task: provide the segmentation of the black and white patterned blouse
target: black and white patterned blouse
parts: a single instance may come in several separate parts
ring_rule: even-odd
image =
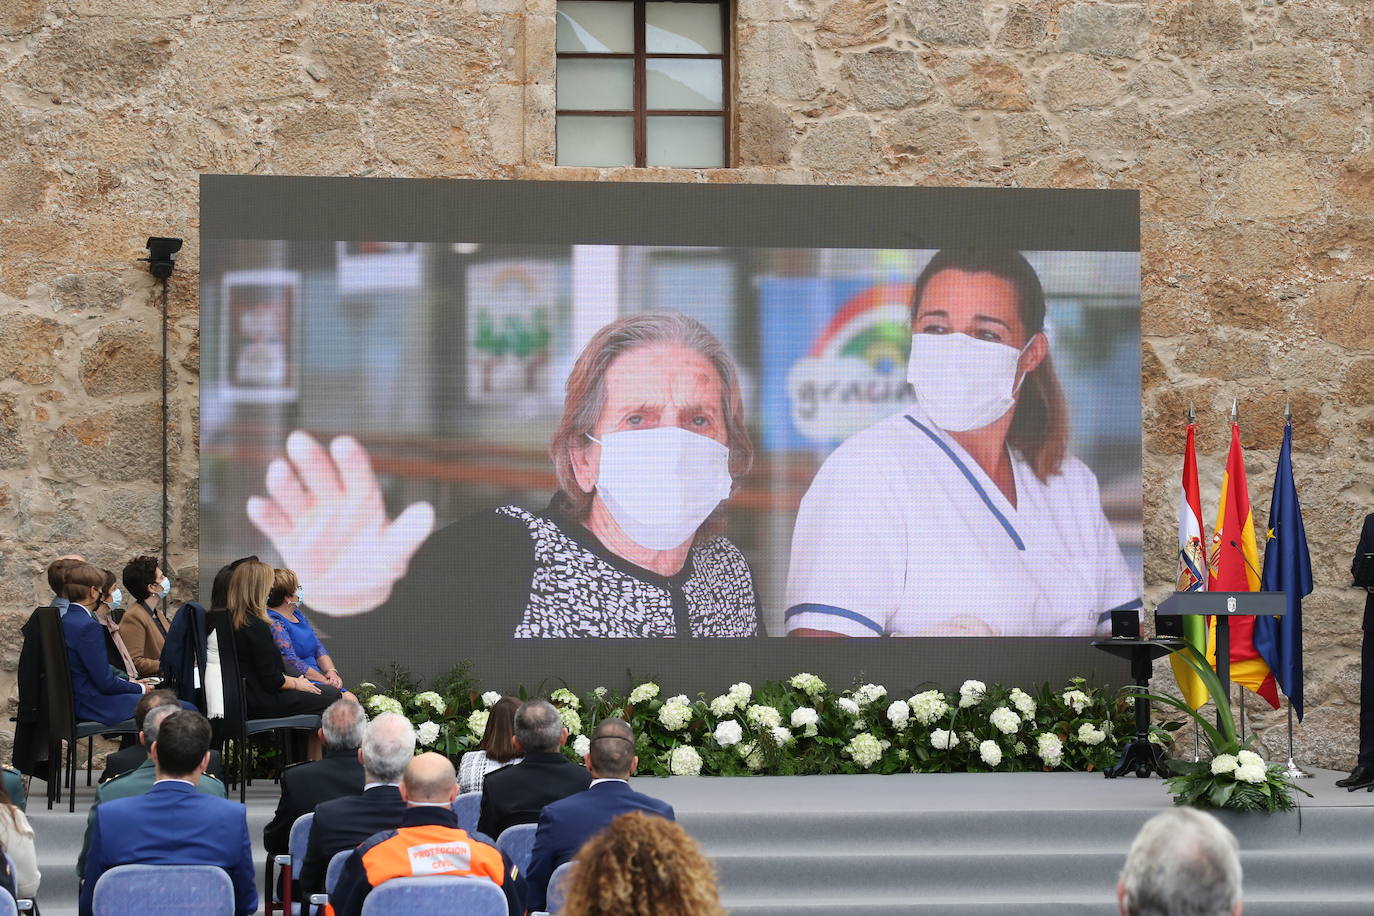
[[[456,594],[456,615],[472,638],[663,638],[689,634],[694,637],[748,637],[758,634],[757,606],[750,567],[740,550],[724,537],[711,537],[692,547],[682,569],[673,576],[661,576],[613,554],[583,525],[560,510],[556,502],[540,513],[509,505],[468,516],[435,533],[420,550],[389,605],[427,606],[436,594]]]

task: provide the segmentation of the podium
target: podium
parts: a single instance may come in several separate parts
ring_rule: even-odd
[[[1159,605],[1155,615],[1173,616],[1200,615],[1216,617],[1216,672],[1230,700],[1229,619],[1234,616],[1283,616],[1286,612],[1287,600],[1286,591],[1243,592],[1195,591],[1191,592],[1176,592]]]
[[[1131,675],[1138,689],[1135,694],[1135,715],[1136,737],[1124,746],[1117,764],[1103,770],[1105,778],[1115,778],[1134,771],[1139,778],[1148,777],[1152,772],[1167,776],[1162,749],[1149,741],[1150,717],[1150,702],[1145,695],[1148,691],[1153,661],[1187,645],[1183,639],[1157,639],[1151,640],[1114,638],[1093,641],[1093,646],[1131,662]]]

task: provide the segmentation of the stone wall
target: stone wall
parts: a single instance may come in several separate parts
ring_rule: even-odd
[[[1040,0],[737,0],[735,38],[736,170],[559,169],[553,166],[553,0],[400,0],[366,3],[302,0],[10,0],[0,5],[0,601],[0,698],[12,699],[19,623],[41,595],[45,561],[73,549],[107,566],[157,545],[159,521],[158,307],[153,282],[136,261],[148,234],[181,235],[189,241],[171,285],[173,557],[181,596],[196,574],[197,172],[1132,188],[1142,189],[1147,583],[1151,600],[1167,592],[1173,573],[1176,477],[1185,404],[1198,404],[1207,521],[1216,505],[1230,401],[1240,398],[1256,511],[1263,525],[1284,400],[1293,401],[1297,468],[1318,585],[1306,607],[1310,714],[1299,730],[1299,757],[1323,765],[1348,765],[1355,745],[1359,596],[1343,587],[1360,517],[1374,505],[1366,443],[1374,432],[1374,286],[1374,154],[1371,150],[1374,12],[1364,0],[1155,0],[1149,3]]]

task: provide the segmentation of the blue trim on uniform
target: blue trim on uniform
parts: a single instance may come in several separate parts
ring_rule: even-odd
[[[1108,621],[1112,613],[1118,611],[1134,610],[1143,608],[1143,598],[1137,597],[1099,614],[1098,621],[1099,623]]]
[[[883,629],[880,625],[863,615],[847,609],[829,605],[808,603],[796,605],[788,609],[785,613],[785,621],[801,613],[817,613],[841,617],[861,624],[873,630],[879,635],[883,635]]]
[[[1025,551],[1025,545],[1018,533],[1009,521],[995,505],[971,471],[938,435],[909,415],[904,415],[906,419],[930,438],[959,469],[989,510],[997,519],[1013,541],[1018,550]]]

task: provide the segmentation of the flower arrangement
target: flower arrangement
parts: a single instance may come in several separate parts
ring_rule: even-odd
[[[1176,804],[1204,808],[1270,812],[1286,811],[1296,807],[1294,789],[1311,797],[1311,793],[1293,783],[1284,766],[1268,763],[1250,748],[1254,734],[1241,741],[1238,737],[1228,696],[1216,674],[1203,656],[1190,646],[1176,652],[1201,678],[1218,710],[1220,724],[1214,725],[1181,699],[1166,695],[1148,694],[1152,699],[1175,707],[1190,716],[1198,723],[1210,753],[1209,759],[1196,761],[1169,759],[1168,765],[1175,775],[1166,780]]]
[[[1031,690],[968,680],[952,691],[930,688],[900,696],[875,683],[837,690],[815,675],[802,673],[782,682],[736,683],[715,697],[666,696],[654,679],[636,680],[624,694],[601,686],[581,696],[564,686],[549,693],[571,735],[563,753],[580,762],[597,721],[610,716],[625,717],[635,731],[640,774],[661,776],[872,773],[1098,770],[1116,761],[1119,739],[1133,732],[1127,702],[1076,677],[1055,691],[1047,685]],[[377,684],[359,684],[358,695],[370,713],[398,711],[415,722],[422,747],[455,756],[478,745],[497,692],[480,693],[464,666],[458,666],[426,690],[403,669],[394,668]]]

